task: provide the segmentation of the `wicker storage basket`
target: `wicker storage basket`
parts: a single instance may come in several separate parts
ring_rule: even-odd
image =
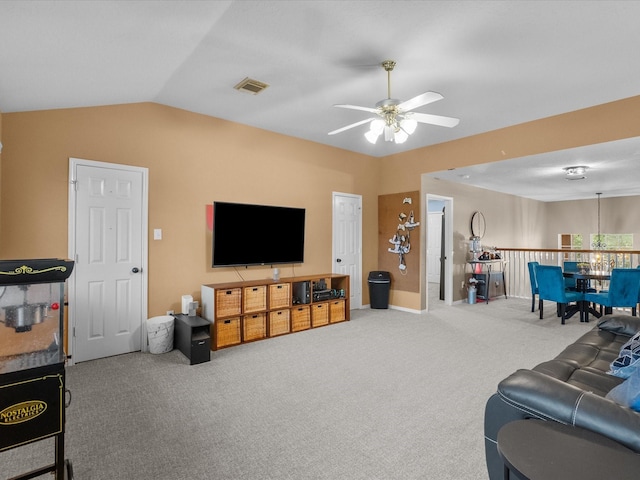
[[[289,283],[284,283],[278,284],[269,285],[269,308],[272,309],[285,308],[290,306],[290,300],[291,296]]]
[[[309,306],[295,306],[291,311],[291,331],[293,332],[305,330],[311,328],[310,314],[310,310]]]
[[[343,321],[346,319],[345,312],[345,300],[335,300],[330,303],[330,316],[329,314],[330,323],[334,323]]]
[[[249,313],[267,310],[267,300],[266,291],[267,293],[266,285],[259,285],[261,286],[244,287],[243,304],[243,313]]]
[[[236,345],[241,343],[240,326],[240,317],[237,317],[228,319],[215,321],[216,343],[216,348],[226,347],[227,346]]]
[[[288,333],[290,332],[290,312],[287,308],[283,310],[271,311],[269,314],[269,336],[271,337]]]
[[[313,327],[319,327],[317,326],[327,325],[329,322],[329,310],[328,303],[314,303],[311,307],[311,322]]]
[[[215,310],[217,318],[236,315],[241,313],[241,288],[234,288],[232,289],[226,289],[216,290],[215,295]]]
[[[248,341],[266,338],[266,313],[257,313],[259,314],[248,315],[243,317],[243,329],[244,341]]]

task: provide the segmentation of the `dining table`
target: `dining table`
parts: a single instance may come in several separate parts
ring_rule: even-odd
[[[610,280],[611,276],[611,271],[605,270],[580,270],[576,271],[563,271],[563,277],[577,280],[576,281],[576,289],[582,293],[587,293],[590,284],[590,280],[596,280],[601,281]],[[591,314],[598,319],[603,315],[585,300],[581,300],[574,306],[570,306],[567,313],[567,318],[572,317],[575,313],[580,312],[580,318],[581,322],[589,322],[589,314]]]

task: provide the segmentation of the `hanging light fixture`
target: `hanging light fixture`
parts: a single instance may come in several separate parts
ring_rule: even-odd
[[[410,114],[399,114],[394,104],[391,106],[387,106],[383,118],[376,119],[370,122],[370,129],[364,134],[366,138],[370,143],[375,144],[380,136],[384,133],[384,140],[394,142],[400,144],[405,142],[411,134],[415,132],[418,122],[410,117]]]
[[[602,240],[600,225],[601,212],[600,207],[600,198],[602,194],[601,192],[596,193],[597,197],[597,235],[594,242],[592,244],[593,249],[598,250],[603,250],[606,248],[606,244]]]
[[[384,60],[381,65],[387,73],[387,98],[376,103],[375,108],[346,104],[336,104],[335,107],[366,111],[379,116],[356,122],[328,133],[330,136],[364,124],[369,123],[370,129],[363,135],[370,143],[375,144],[380,136],[384,134],[384,138],[386,142],[404,143],[416,130],[418,122],[452,128],[458,124],[460,119],[452,117],[414,112],[412,110],[439,100],[443,98],[441,94],[431,91],[425,92],[406,101],[391,98],[391,73],[397,63],[392,60]]]
[[[378,113],[382,118],[371,121],[369,131],[365,133],[365,137],[370,143],[375,144],[380,135],[384,132],[384,140],[389,142],[392,141],[399,144],[404,143],[408,138],[410,134],[414,132],[417,126],[417,122],[411,119],[398,108],[399,101],[391,98],[391,72],[394,68],[397,62],[388,60],[382,63],[383,68],[387,71],[388,87],[388,98],[377,103],[375,108],[379,109]]]

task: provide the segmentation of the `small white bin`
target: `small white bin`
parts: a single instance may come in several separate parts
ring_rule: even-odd
[[[173,349],[174,337],[174,317],[167,315],[149,318],[147,321],[147,328],[149,348],[149,352],[153,354],[160,354],[169,352]]]

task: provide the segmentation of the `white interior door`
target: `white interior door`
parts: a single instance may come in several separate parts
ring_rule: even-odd
[[[427,261],[428,283],[440,283],[441,258],[442,214],[437,212],[428,212],[427,235],[428,235],[427,244]]]
[[[69,312],[73,363],[146,349],[144,322],[147,311],[147,234],[147,169],[70,158],[70,257],[76,261],[70,284],[69,297]]]
[[[362,305],[362,233],[362,196],[339,193],[333,193],[333,273],[346,274],[350,276],[350,309],[359,309]]]

